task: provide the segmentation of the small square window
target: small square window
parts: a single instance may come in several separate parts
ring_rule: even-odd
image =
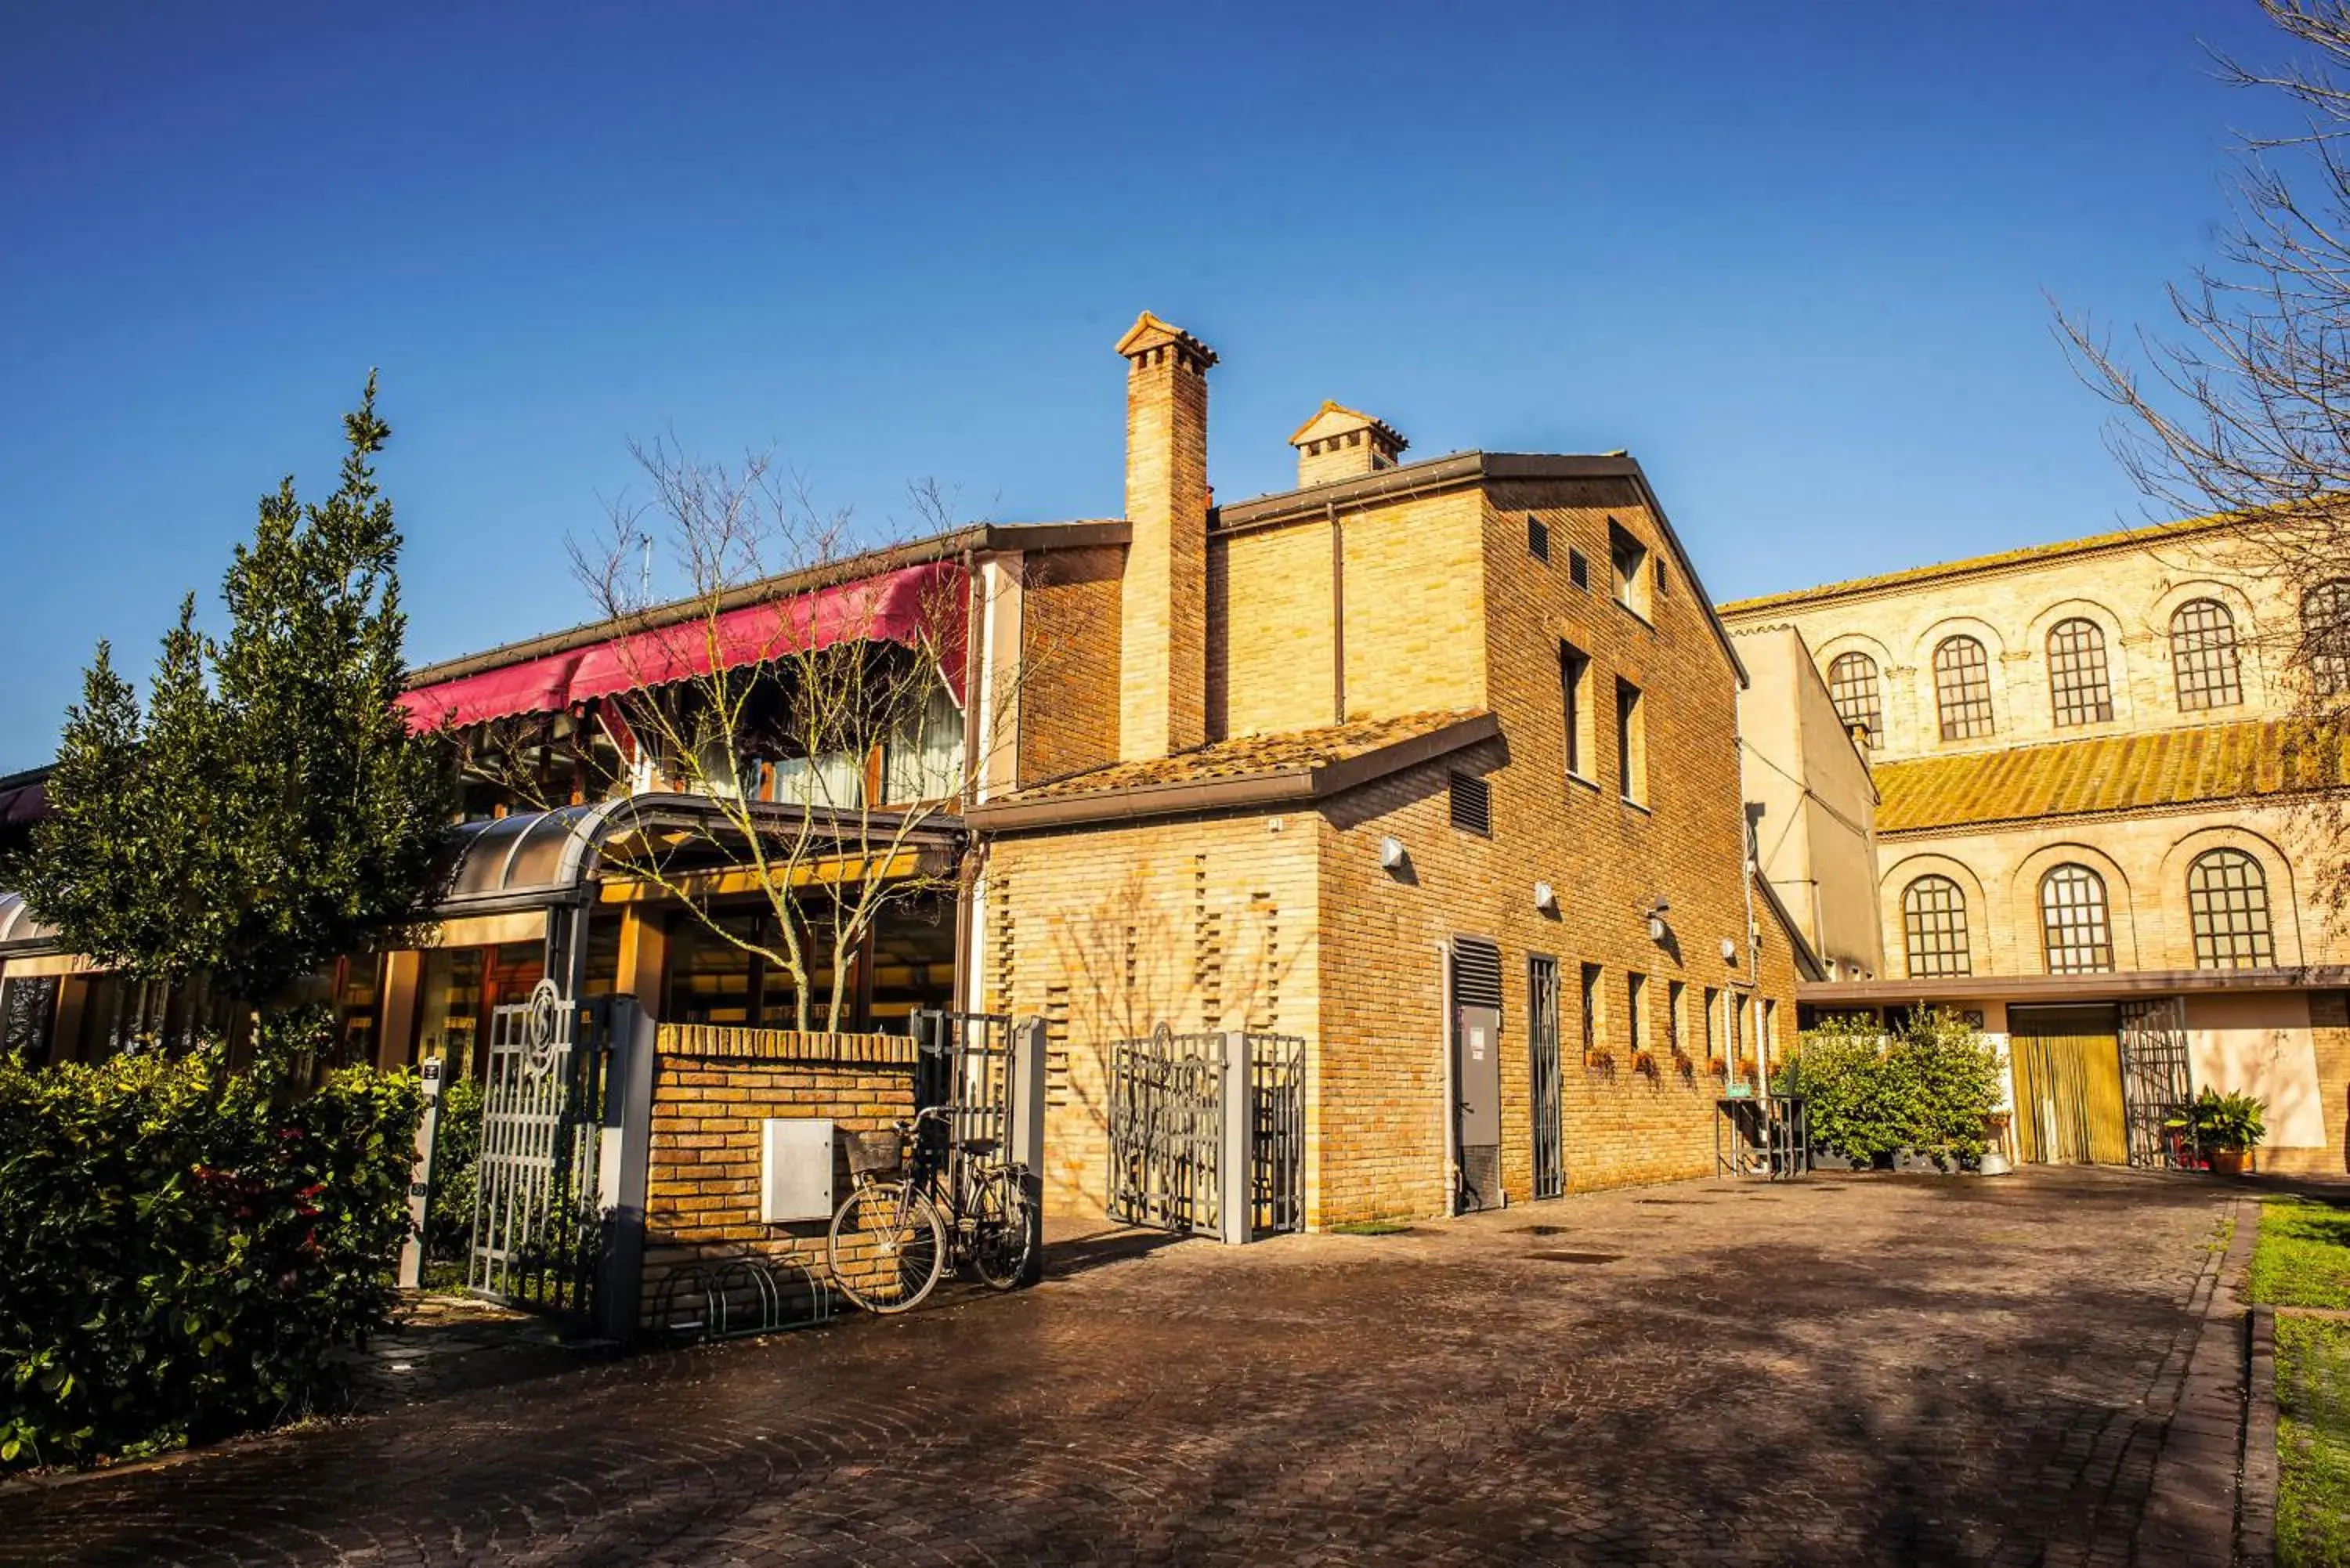
[[[1570,580],[1574,587],[1587,589],[1589,579],[1588,562],[1581,552],[1570,548],[1568,555],[1568,569]]]
[[[1528,553],[1536,560],[1545,563],[1550,561],[1550,535],[1548,527],[1542,520],[1530,514],[1526,519]]]

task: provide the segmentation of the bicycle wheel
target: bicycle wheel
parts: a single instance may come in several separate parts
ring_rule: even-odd
[[[983,1282],[997,1290],[1008,1290],[1023,1282],[1027,1273],[1032,1246],[1031,1210],[1023,1173],[1018,1168],[1003,1168],[991,1172],[978,1183],[975,1198],[977,1213],[972,1254],[974,1268]]]
[[[946,1240],[940,1218],[929,1198],[902,1182],[873,1182],[854,1191],[835,1214],[827,1239],[827,1262],[836,1283],[858,1305],[877,1314],[902,1313],[919,1303],[935,1285],[946,1263]]]

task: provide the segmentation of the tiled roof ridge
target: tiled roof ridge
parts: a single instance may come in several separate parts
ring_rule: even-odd
[[[1154,784],[1244,777],[1315,766],[1375,751],[1480,716],[1486,710],[1466,708],[1426,711],[1295,729],[1226,737],[1159,758],[1116,762],[1035,784],[997,799],[1002,804],[1037,802]]]

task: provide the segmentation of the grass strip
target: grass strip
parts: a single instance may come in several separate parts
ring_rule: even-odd
[[[2271,1198],[2262,1203],[2259,1235],[2249,1273],[2248,1291],[2251,1302],[2276,1306],[2309,1306],[2350,1309],[2350,1209],[2303,1198]]]
[[[2287,1568],[2350,1564],[2350,1323],[2280,1315],[2276,1324],[2276,1372],[2279,1404],[2278,1442],[2280,1469],[2277,1521],[2277,1560]]]

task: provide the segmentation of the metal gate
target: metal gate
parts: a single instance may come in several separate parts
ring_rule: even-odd
[[[585,1316],[605,1233],[598,1179],[606,1054],[592,1039],[578,1044],[579,1012],[543,979],[525,1002],[494,1008],[483,1105],[474,1209],[465,1281],[470,1291],[520,1306]]]
[[[1238,1033],[1173,1033],[1163,1023],[1149,1038],[1115,1042],[1111,1051],[1109,1212],[1126,1223],[1234,1240],[1304,1229],[1305,1050],[1302,1037]],[[1226,1149],[1247,1162],[1246,1213],[1226,1214]],[[1246,1098],[1245,1105],[1227,1105],[1227,1086]]]
[[[2119,1033],[2129,1164],[2147,1168],[2185,1168],[2189,1161],[2182,1130],[2167,1125],[2175,1117],[2183,1117],[2192,1096],[2191,1072],[2182,999],[2172,997],[2121,1003]]]
[[[1003,1147],[1010,1132],[1012,1088],[1012,1020],[1004,1015],[920,1010],[911,1014],[911,1030],[918,1045],[915,1088],[917,1108],[951,1107],[945,1137],[960,1148],[991,1150]]]
[[[1564,1194],[1563,1106],[1559,1027],[1558,966],[1555,958],[1535,956],[1529,959],[1529,1024],[1533,1171],[1533,1196],[1536,1199],[1556,1198]]]

